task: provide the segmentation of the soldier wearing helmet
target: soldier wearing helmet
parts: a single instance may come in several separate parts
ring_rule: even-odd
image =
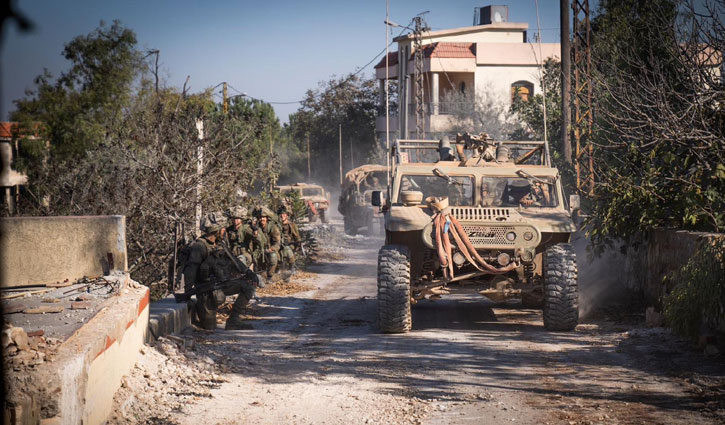
[[[258,218],[261,232],[265,235],[267,242],[265,249],[265,260],[268,279],[272,279],[276,273],[279,260],[281,245],[281,232],[280,228],[276,222],[276,216],[269,208],[263,206],[255,209],[255,214]]]
[[[238,294],[226,325],[226,329],[241,329],[247,327],[242,318],[245,306],[254,295],[255,291],[255,284],[263,285],[262,281],[252,272],[242,264],[232,263],[234,259],[222,243],[228,218],[222,213],[212,213],[203,218],[200,224],[200,229],[203,235],[190,245],[188,258],[183,269],[185,292],[190,292],[194,287],[197,291],[196,296],[195,310],[198,316],[200,326],[205,329],[212,330],[216,328],[216,312],[219,305],[224,302],[226,296]],[[214,289],[199,291],[201,287],[209,288],[209,284]]]
[[[281,206],[277,212],[281,222],[281,230],[282,246],[280,252],[282,259],[289,267],[293,273],[296,269],[295,264],[296,260],[293,247],[301,242],[301,237],[297,225],[290,220],[289,214],[285,206]]]
[[[230,225],[226,228],[227,240],[230,249],[234,255],[238,258],[248,267],[253,267],[253,259],[251,253],[251,237],[249,241],[247,236],[253,234],[250,224],[243,222],[247,215],[247,209],[240,206],[235,206],[226,211],[226,215],[231,221]]]

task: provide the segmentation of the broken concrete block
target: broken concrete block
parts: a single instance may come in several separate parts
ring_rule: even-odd
[[[650,327],[661,327],[663,323],[663,319],[662,314],[656,311],[654,307],[647,307],[645,317],[646,325]]]
[[[44,303],[59,303],[60,301],[60,299],[56,298],[43,298],[42,301]]]
[[[14,344],[21,350],[29,350],[29,344],[28,337],[26,333],[23,328],[15,327],[9,329],[11,339]]]
[[[77,310],[86,309],[90,308],[90,303],[85,301],[77,301],[71,303],[71,309],[73,310]]]
[[[63,311],[65,307],[59,306],[39,306],[41,307],[32,308],[23,310],[23,313],[28,314],[37,314],[54,313],[58,313]]]
[[[40,329],[41,330],[32,331],[27,333],[27,336],[30,337],[36,337],[43,336],[44,334],[44,330]]]
[[[4,329],[0,335],[0,340],[2,348],[4,349],[9,346],[12,342],[12,339],[10,333],[10,329],[13,329],[11,328],[7,328],[9,329]]]

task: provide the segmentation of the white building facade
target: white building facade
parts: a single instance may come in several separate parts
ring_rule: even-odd
[[[515,91],[525,98],[541,92],[540,83],[540,65],[548,58],[560,58],[560,45],[556,43],[527,43],[528,23],[494,22],[476,26],[434,31],[422,31],[423,66],[424,118],[423,128],[426,135],[450,132],[453,125],[451,111],[454,105],[446,101],[452,99],[484,97],[495,100],[501,105],[510,106]],[[412,33],[394,39],[398,46],[397,51],[388,54],[387,78],[399,81],[397,110],[391,111],[390,124],[390,138],[417,138],[416,129],[414,38]],[[375,66],[376,77],[379,81],[381,112],[376,121],[376,131],[380,140],[385,140],[386,121],[385,116],[385,99],[386,57]],[[468,96],[454,96],[457,92]],[[407,132],[399,131],[407,127]]]

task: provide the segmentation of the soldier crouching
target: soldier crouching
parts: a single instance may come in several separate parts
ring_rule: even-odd
[[[263,286],[263,280],[232,255],[228,248],[224,245],[223,240],[227,220],[222,213],[213,213],[203,219],[200,226],[203,235],[190,246],[189,255],[183,270],[186,294],[196,292],[197,301],[195,307],[201,328],[211,330],[216,329],[216,313],[219,305],[225,301],[226,296],[238,295],[232,307],[225,329],[230,330],[250,328],[243,320],[243,315],[245,307],[254,296],[257,286]]]

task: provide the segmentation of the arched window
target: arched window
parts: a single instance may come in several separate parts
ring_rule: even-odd
[[[533,83],[526,81],[523,80],[514,82],[511,86],[511,98],[513,103],[517,95],[524,101],[528,101],[529,96],[533,96],[534,92],[534,87]]]

